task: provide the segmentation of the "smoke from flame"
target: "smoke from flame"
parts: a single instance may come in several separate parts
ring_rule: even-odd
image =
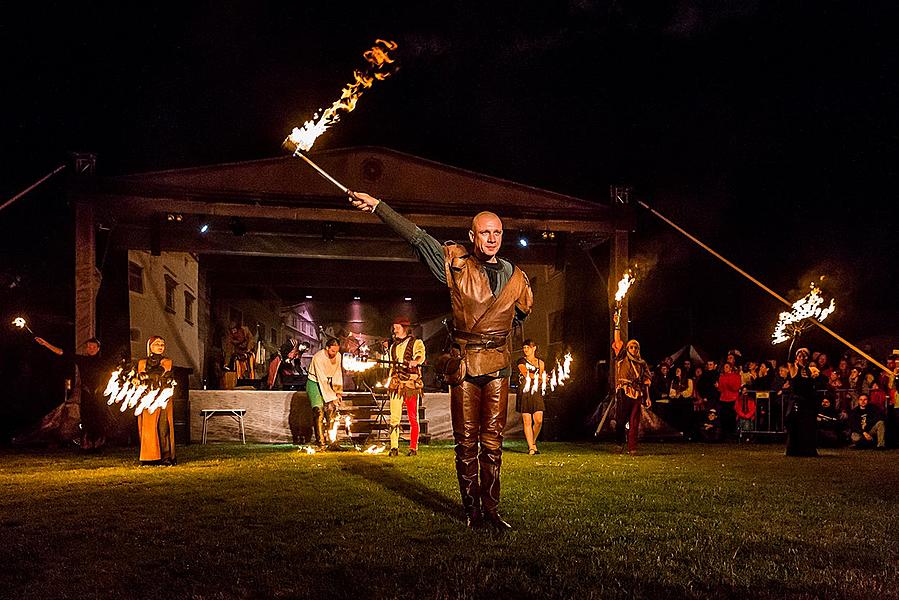
[[[392,41],[377,39],[374,46],[362,54],[369,66],[363,71],[356,70],[353,74],[355,80],[342,89],[341,97],[321,113],[316,113],[312,120],[306,121],[302,128],[294,128],[286,140],[295,146],[297,151],[308,151],[312,146],[318,137],[332,125],[339,121],[341,113],[351,112],[354,108],[363,91],[371,87],[376,80],[384,80],[395,71],[389,67],[395,62],[387,53],[396,49],[398,45]]]

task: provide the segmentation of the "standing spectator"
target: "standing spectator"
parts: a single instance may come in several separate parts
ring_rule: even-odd
[[[883,413],[869,403],[868,395],[862,394],[858,396],[858,404],[851,414],[851,432],[852,448],[865,448],[875,445],[879,451],[885,449],[885,423]]]
[[[721,422],[722,437],[726,439],[733,437],[735,432],[736,420],[735,403],[739,398],[740,392],[742,385],[742,380],[739,373],[735,372],[733,367],[730,362],[725,362],[722,372],[719,376],[718,382],[719,402],[719,415]]]
[[[815,362],[817,363],[818,369],[822,377],[827,379],[834,370],[830,364],[828,360],[828,355],[822,352],[818,356]]]
[[[761,361],[758,366],[758,375],[750,388],[754,390],[767,391],[772,389],[774,374],[770,367],[769,363],[766,361]]]

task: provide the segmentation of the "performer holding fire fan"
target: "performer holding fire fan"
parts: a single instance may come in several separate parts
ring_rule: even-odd
[[[484,211],[473,218],[469,235],[475,249],[470,254],[462,245],[452,242],[442,244],[379,200],[367,194],[349,192],[350,200],[357,209],[374,214],[412,245],[420,259],[438,280],[447,285],[450,293],[453,314],[452,355],[435,365],[450,385],[451,415],[455,442],[456,468],[460,491],[469,527],[479,527],[485,523],[499,530],[511,527],[498,515],[503,432],[506,424],[509,382],[511,367],[510,336],[515,320],[523,320],[531,310],[533,296],[526,274],[511,263],[496,256],[502,244],[502,223],[498,215]]]
[[[405,405],[410,425],[410,445],[408,455],[413,456],[417,455],[419,435],[418,410],[418,402],[423,386],[420,365],[425,361],[425,347],[423,342],[411,335],[411,324],[408,318],[398,317],[392,325],[394,340],[389,349],[388,354],[391,366],[388,387],[390,394],[390,447],[389,456],[398,456],[398,450],[402,410]]]

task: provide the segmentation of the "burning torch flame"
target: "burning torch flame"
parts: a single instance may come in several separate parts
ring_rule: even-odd
[[[632,284],[635,282],[635,278],[630,271],[626,271],[622,279],[618,283],[618,288],[615,295],[615,299],[616,303],[620,303],[623,300]]]
[[[348,84],[342,91],[341,97],[321,113],[317,112],[312,119],[306,122],[302,128],[295,128],[284,142],[296,147],[295,151],[308,151],[312,146],[317,138],[332,125],[339,121],[341,112],[351,112],[365,89],[371,88],[375,80],[384,80],[394,72],[388,68],[394,61],[387,52],[395,50],[397,46],[396,42],[377,39],[374,46],[362,55],[369,65],[365,71],[354,70],[354,81]]]
[[[13,320],[12,324],[16,327],[20,329],[25,329],[34,336],[34,333],[27,324],[26,320],[22,317],[17,317]]]
[[[777,344],[789,339],[804,329],[803,322],[809,319],[815,319],[820,322],[825,320],[835,309],[835,303],[832,298],[829,305],[825,307],[820,306],[826,301],[820,294],[820,290],[816,284],[812,283],[808,294],[793,304],[791,312],[781,312],[776,326],[772,336],[772,343]]]
[[[358,358],[354,355],[350,353],[345,353],[343,356],[343,361],[342,365],[344,370],[348,372],[355,372],[353,373],[363,372],[377,365],[377,361]]]

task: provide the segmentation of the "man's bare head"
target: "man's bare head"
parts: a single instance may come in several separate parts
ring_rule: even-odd
[[[495,262],[497,254],[501,246],[503,229],[502,222],[495,213],[485,211],[478,214],[473,218],[470,233],[469,231],[470,239],[474,245],[475,254],[481,259],[490,262]]]

